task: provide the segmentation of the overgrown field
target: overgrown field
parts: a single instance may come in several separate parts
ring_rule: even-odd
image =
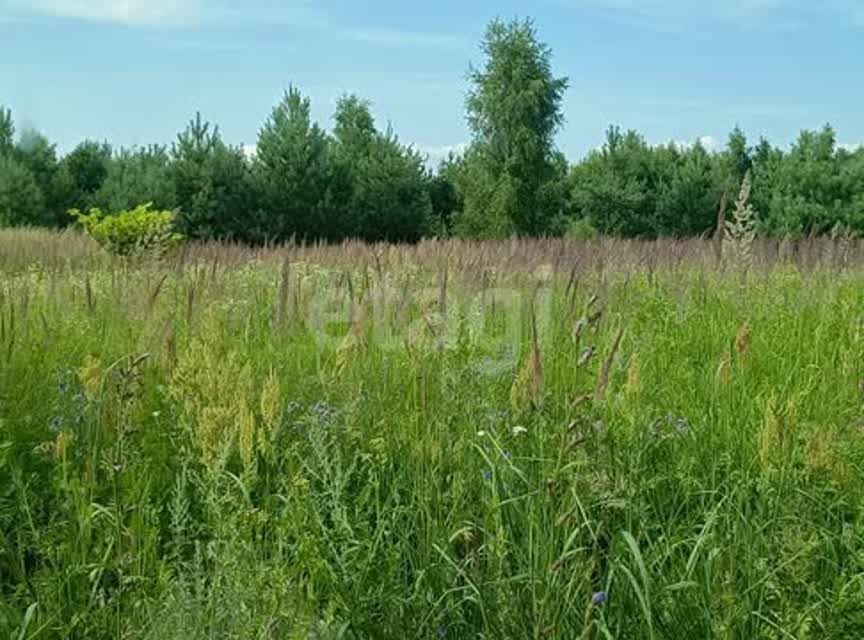
[[[0,244],[0,637],[18,639],[543,638],[860,638],[864,636],[864,258],[861,245],[813,241],[794,246],[756,245],[752,264],[719,262],[707,241],[575,244],[558,241],[285,248],[254,251],[219,245],[193,247],[159,263],[108,259],[78,236],[6,231]]]

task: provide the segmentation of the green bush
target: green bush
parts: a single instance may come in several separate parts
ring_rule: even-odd
[[[74,209],[69,212],[88,233],[103,247],[112,253],[120,255],[161,254],[182,242],[183,236],[174,230],[174,214],[170,211],[153,211],[151,202],[130,210],[107,216],[99,208],[93,208],[86,214]]]
[[[585,241],[599,239],[600,233],[591,223],[587,218],[577,218],[572,220],[566,233],[567,239]]]

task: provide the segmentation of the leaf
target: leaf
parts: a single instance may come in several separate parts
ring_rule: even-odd
[[[17,638],[17,640],[24,640],[26,636],[27,629],[28,629],[32,621],[38,606],[38,602],[33,602],[27,609],[25,613],[23,622]]]

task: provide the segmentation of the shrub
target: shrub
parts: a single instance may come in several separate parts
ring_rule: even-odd
[[[597,239],[600,235],[599,231],[591,223],[587,218],[577,218],[572,220],[566,232],[566,237],[571,240],[588,241]]]
[[[130,210],[107,216],[99,208],[92,208],[87,215],[75,209],[69,212],[100,245],[112,253],[119,255],[161,254],[182,242],[183,236],[174,230],[174,214],[170,211],[153,211],[151,202]]]

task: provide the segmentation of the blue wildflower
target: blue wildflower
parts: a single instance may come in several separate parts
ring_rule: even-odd
[[[598,606],[602,605],[607,602],[608,598],[608,593],[605,591],[600,591],[593,594],[591,601],[593,606]]]
[[[482,473],[484,481],[490,481],[492,478],[492,472],[488,470],[484,470]]]

